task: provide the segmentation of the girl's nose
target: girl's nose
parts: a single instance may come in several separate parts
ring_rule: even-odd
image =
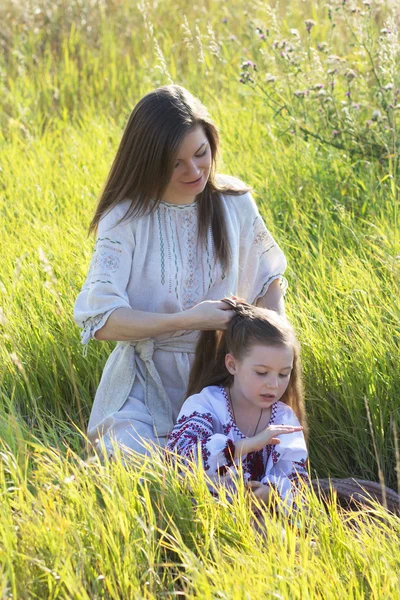
[[[267,381],[267,384],[270,389],[277,389],[279,385],[278,376],[274,375],[270,375],[270,376]]]

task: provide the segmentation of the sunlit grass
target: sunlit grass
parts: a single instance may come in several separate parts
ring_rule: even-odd
[[[256,598],[262,596],[300,598],[377,597],[396,597],[398,583],[400,526],[398,518],[386,514],[380,506],[348,515],[339,513],[334,505],[323,508],[311,493],[305,494],[310,507],[297,515],[297,528],[291,528],[285,520],[264,513],[266,525],[265,535],[256,532],[252,525],[246,493],[241,489],[231,505],[223,496],[218,502],[209,494],[202,473],[188,471],[184,480],[156,454],[145,460],[136,460],[124,467],[121,462],[101,464],[97,461],[85,462],[72,452],[63,453],[32,441],[25,442],[23,457],[18,460],[4,447],[1,456],[0,480],[2,491],[0,522],[3,574],[3,596],[53,598],[148,598],[171,597],[179,593],[189,598]]]

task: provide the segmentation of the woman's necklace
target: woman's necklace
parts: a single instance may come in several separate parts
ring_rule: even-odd
[[[230,386],[228,389],[228,394],[230,405],[231,406],[234,419],[236,426],[237,424],[237,422],[235,414],[234,407],[231,398]],[[256,427],[254,431],[253,436],[255,436],[263,414],[264,409],[262,407],[260,413],[260,414]]]

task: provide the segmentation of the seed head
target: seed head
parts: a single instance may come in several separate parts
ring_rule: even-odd
[[[311,19],[306,19],[308,20],[305,20],[306,29],[309,34],[311,30],[316,24],[316,22],[315,21]]]
[[[355,71],[351,69],[347,69],[345,73],[344,74],[345,77],[349,82],[353,80],[357,75]]]
[[[294,93],[294,96],[299,97],[303,97],[307,95],[308,94],[308,90],[302,90],[304,91],[298,90],[297,89]]]
[[[371,117],[372,121],[379,121],[379,120],[381,117],[381,112],[378,110],[374,110]]]

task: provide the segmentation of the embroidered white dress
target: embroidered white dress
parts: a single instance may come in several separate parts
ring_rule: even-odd
[[[107,213],[99,223],[96,244],[86,280],[77,298],[74,309],[74,319],[82,329],[82,343],[86,344],[105,323],[112,312],[121,307],[156,313],[174,313],[186,310],[204,300],[219,300],[232,294],[242,297],[253,304],[264,295],[272,280],[279,279],[284,289],[287,282],[282,276],[286,266],[284,254],[268,232],[250,192],[239,196],[222,195],[227,228],[232,255],[232,268],[226,273],[216,261],[210,229],[205,243],[198,242],[198,203],[179,205],[161,202],[155,211],[144,216],[119,223],[129,209],[130,201],[126,200]],[[96,394],[88,426],[88,437],[95,444],[100,437],[108,448],[113,437],[120,446],[144,452],[141,438],[164,445],[183,403],[190,367],[193,361],[198,332],[179,332],[172,335],[162,335],[144,340],[118,343],[107,361]],[[234,185],[238,180],[224,176],[224,180]]]
[[[239,460],[233,460],[236,443],[246,437],[238,428],[234,420],[227,394],[224,388],[219,386],[210,386],[205,388],[198,394],[192,395],[184,402],[176,423],[167,443],[167,449],[180,455],[183,459],[197,462],[201,456],[202,466],[213,483],[226,484],[233,483],[238,474],[237,467]],[[308,454],[303,431],[279,436],[280,445],[267,445],[262,449],[242,456],[243,477],[247,480],[254,480],[274,487],[283,501],[288,504],[295,502],[296,490],[305,483],[310,484],[306,465]],[[298,426],[299,422],[293,410],[279,400],[272,405],[271,416],[268,425],[277,424]],[[215,492],[215,487],[211,484],[210,490]]]

